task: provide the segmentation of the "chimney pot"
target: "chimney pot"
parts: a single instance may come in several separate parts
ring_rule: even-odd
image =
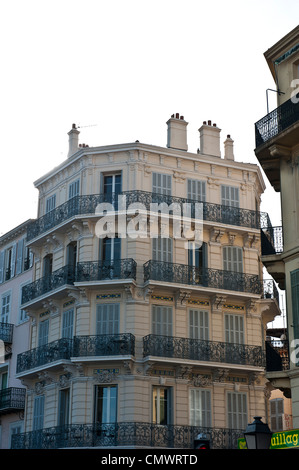
[[[211,126],[211,120],[208,120],[208,125]]]

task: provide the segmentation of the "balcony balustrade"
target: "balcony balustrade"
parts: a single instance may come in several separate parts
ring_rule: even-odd
[[[210,445],[212,449],[238,449],[238,439],[243,437],[244,430],[222,428],[202,427],[198,426],[162,425],[143,422],[117,422],[119,423],[103,424],[99,423],[89,424],[71,424],[12,435],[12,449],[46,449],[104,447],[102,448],[119,447],[162,448],[189,449],[194,449],[194,441],[200,433],[206,434],[210,441]]]
[[[132,259],[120,259],[122,260],[104,261],[93,261],[83,262],[77,263],[76,274],[76,282],[87,282],[104,280],[121,279],[136,279],[136,271],[137,263]]]
[[[181,264],[152,260],[148,260],[144,265],[144,282],[151,281],[162,281],[168,283],[172,283],[185,284],[193,286],[205,287],[251,293],[252,294],[262,294],[262,283],[257,275],[246,274],[242,273],[208,268],[197,268],[192,266]]]
[[[72,285],[75,279],[75,267],[67,265],[52,272],[52,273],[24,286],[22,290],[22,304],[24,304],[63,286],[68,285]]]
[[[4,322],[0,322],[0,340],[1,340],[5,343],[12,343],[13,335],[13,329],[14,325],[9,323]]]
[[[89,357],[102,356],[135,355],[135,337],[129,333],[123,333],[125,334],[82,336],[76,336],[72,338],[63,338],[21,353],[17,357],[17,366],[16,370],[17,374],[26,372],[37,367],[45,366],[59,360],[71,360],[72,357]]]
[[[266,299],[275,299],[278,303],[279,305],[279,293],[275,283],[272,279],[268,280],[264,279],[266,280],[263,280],[263,298]]]
[[[150,334],[143,338],[143,353],[144,357],[152,356],[168,358],[172,358],[192,360],[208,362],[216,362],[233,364],[248,365],[259,367],[265,367],[265,355],[262,347],[242,344],[237,344],[204,340],[167,336],[163,336]]]
[[[262,255],[264,256],[282,253],[283,251],[283,233],[282,226],[273,227],[269,226],[261,229],[261,243]]]
[[[81,216],[96,215],[97,206],[102,203],[109,203],[113,205],[116,212],[119,208],[118,201],[118,196],[124,196],[124,208],[127,210],[132,203],[141,203],[147,211],[154,210],[152,205],[166,203],[169,207],[173,204],[178,204],[183,216],[184,204],[189,204],[191,211],[190,215],[193,219],[195,215],[195,203],[201,202],[196,200],[172,196],[137,190],[132,191],[125,191],[121,193],[99,194],[77,196],[62,204],[48,213],[34,221],[28,226],[27,233],[27,242],[37,237],[76,216]],[[263,212],[217,204],[202,201],[203,220],[218,223],[257,229],[266,226],[268,214]]]
[[[290,99],[277,108],[272,111],[255,123],[255,130],[256,148],[257,148],[287,129],[291,126],[299,121],[299,103],[296,103]]]
[[[113,356],[122,355],[135,355],[135,337],[129,333],[125,333],[123,334],[110,334],[89,336],[87,335],[74,337],[72,356],[77,357]]]
[[[9,387],[4,389],[0,390],[0,414],[21,410],[25,408],[25,403],[26,389],[24,388]]]
[[[288,340],[277,340],[273,341],[266,341],[265,345],[266,347],[266,372],[279,372],[290,369],[289,345]]]

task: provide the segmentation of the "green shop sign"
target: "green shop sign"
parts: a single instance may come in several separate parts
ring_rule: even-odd
[[[297,430],[293,430],[273,433],[272,435],[270,449],[280,449],[295,448],[299,448],[299,429],[295,429]],[[244,438],[238,440],[238,449],[246,449],[246,442]]]

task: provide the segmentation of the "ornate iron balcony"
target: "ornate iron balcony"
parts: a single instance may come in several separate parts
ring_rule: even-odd
[[[76,274],[76,282],[95,281],[117,279],[136,279],[136,271],[137,263],[132,259],[120,259],[122,260],[104,261],[93,261],[83,262],[77,263]]]
[[[17,359],[17,363],[16,370],[17,374],[30,370],[34,368],[46,365],[62,359],[68,360],[72,357],[73,344],[73,340],[66,338],[61,338],[61,339],[51,342],[42,346],[40,346],[22,353],[18,354]]]
[[[282,226],[273,227],[269,226],[261,229],[261,242],[262,256],[267,255],[278,254],[283,252],[283,233]]]
[[[47,428],[29,432],[12,435],[12,449],[49,449],[91,447],[120,447],[163,448],[192,449],[194,445],[194,441],[200,432],[206,434],[210,440],[211,449],[237,449],[239,438],[243,437],[244,430],[193,426],[167,425],[160,425],[143,422],[117,422],[119,423],[105,424],[96,423],[92,424],[73,424],[57,427]]]
[[[135,337],[130,333],[125,333],[123,334],[112,334],[88,336],[89,335],[74,337],[73,347],[73,351],[72,355],[75,357],[94,356],[105,356],[128,355],[135,355]]]
[[[272,279],[268,280],[263,280],[263,298],[266,299],[276,299],[279,305],[279,293],[275,283]]]
[[[162,281],[169,283],[175,283],[228,290],[258,294],[262,294],[262,283],[257,275],[246,274],[242,273],[208,268],[198,268],[187,265],[153,260],[149,260],[143,265],[144,269],[144,281],[146,282],[151,280]]]
[[[217,362],[233,364],[249,365],[259,367],[265,367],[265,356],[262,347],[249,345],[228,343],[194,339],[168,336],[163,336],[150,334],[143,338],[143,353],[144,357],[150,356],[167,357],[182,359],[195,360],[209,362]]]
[[[266,341],[265,346],[266,344],[266,371],[268,372],[289,370],[290,368],[289,345],[288,340],[278,340],[274,341]],[[299,364],[295,364],[298,366]]]
[[[16,410],[21,410],[25,408],[25,404],[26,388],[21,388],[11,387],[0,390],[0,414],[7,413]]]
[[[297,122],[298,122],[299,118],[299,103],[295,103],[290,99],[255,123],[255,129],[256,149],[262,145]]]
[[[9,323],[1,322],[0,323],[0,340],[4,341],[4,343],[12,343],[13,335],[13,329],[14,325]]]
[[[27,241],[29,241],[75,216],[96,215],[96,209],[99,204],[107,202],[113,205],[115,210],[118,211],[118,196],[124,196],[126,210],[133,203],[141,203],[148,212],[152,209],[151,204],[158,204],[165,203],[170,206],[172,204],[179,204],[182,212],[183,204],[189,203],[191,207],[191,217],[195,217],[194,204],[200,201],[172,196],[137,190],[121,192],[120,193],[100,194],[77,196],[62,204],[48,213],[34,221],[28,226],[27,233]],[[203,220],[257,229],[266,225],[267,213],[235,207],[228,206],[206,202],[202,202],[203,206]]]

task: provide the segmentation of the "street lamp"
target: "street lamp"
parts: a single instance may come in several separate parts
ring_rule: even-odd
[[[245,438],[247,446],[247,449],[269,449],[271,442],[272,433],[269,428],[267,424],[266,424],[261,421],[261,417],[254,417],[254,422],[248,425],[244,433]]]

